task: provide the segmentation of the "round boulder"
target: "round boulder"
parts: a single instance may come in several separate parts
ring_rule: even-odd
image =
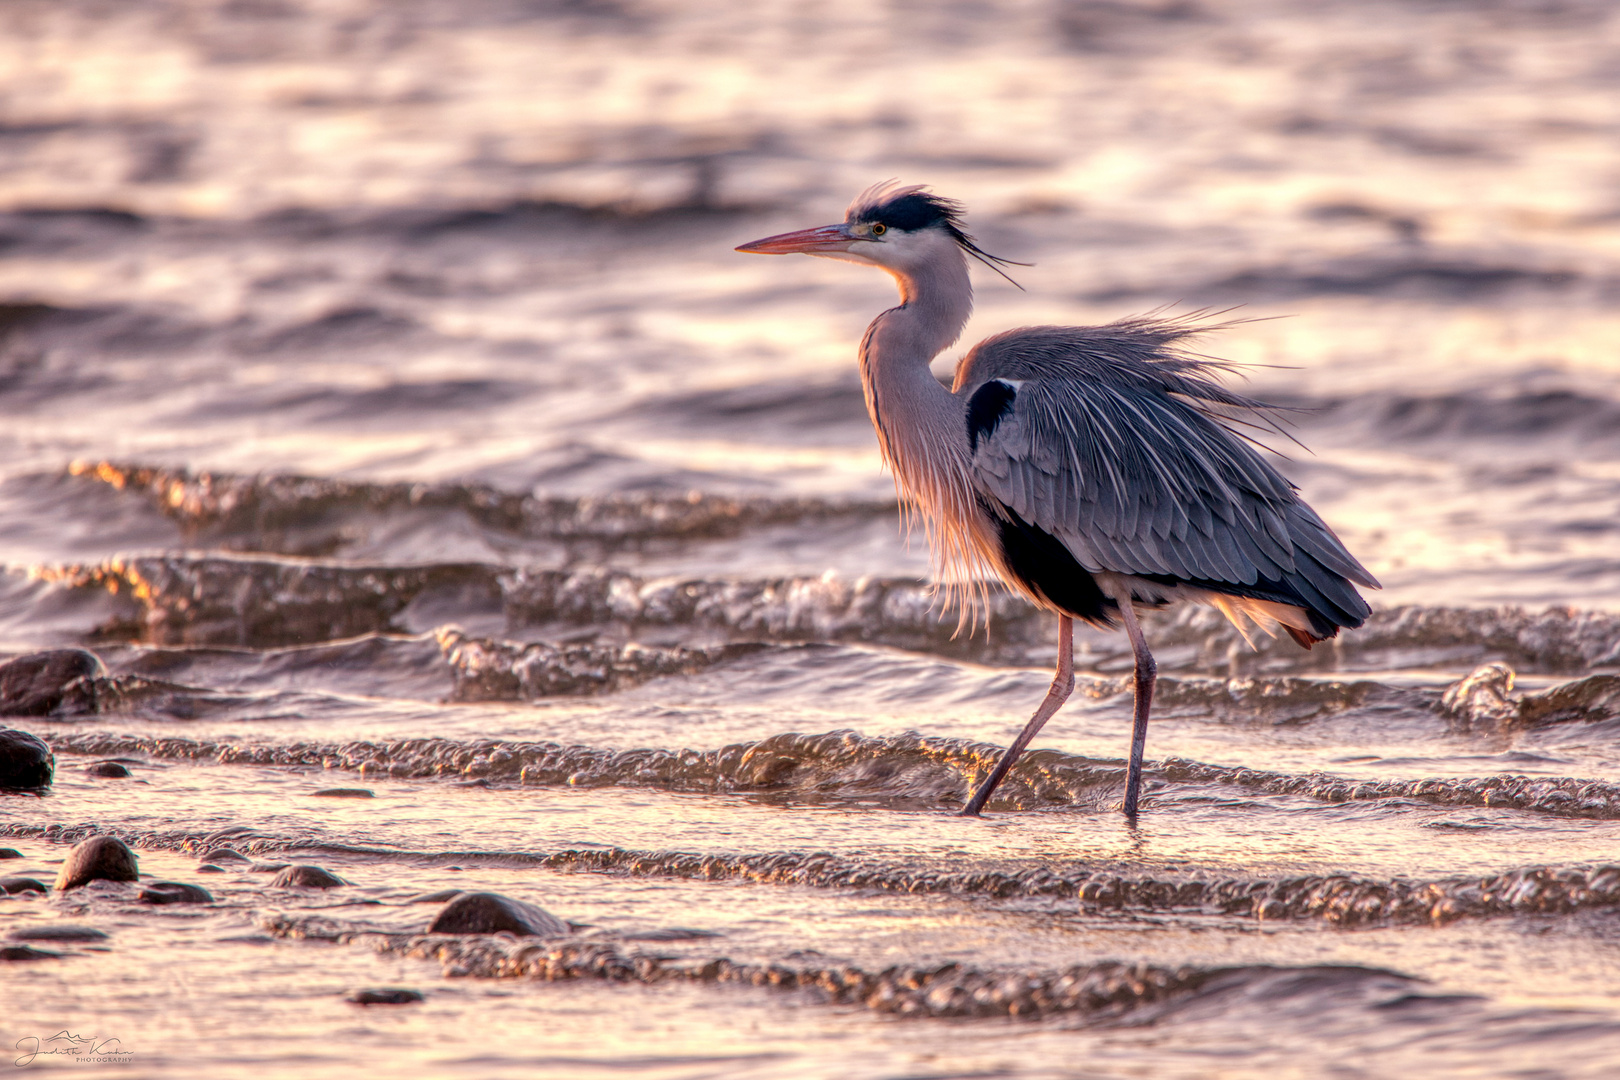
[[[43,740],[28,732],[7,728],[0,728],[0,788],[25,789],[37,789],[50,785],[54,771],[54,758],[48,746]]]
[[[428,933],[465,934],[508,932],[521,936],[553,937],[566,936],[570,931],[567,924],[538,906],[490,892],[461,893],[450,901],[438,914],[429,928]]]
[[[348,885],[348,882],[317,866],[305,864],[294,864],[282,868],[270,882],[271,886],[280,887],[300,887],[325,889]]]
[[[197,885],[171,881],[152,882],[141,891],[139,899],[143,902],[164,905],[169,904],[212,903],[214,899],[209,891]]]
[[[93,764],[87,767],[86,772],[90,776],[102,778],[127,778],[132,775],[129,769],[124,765],[117,762],[107,761]]]
[[[92,836],[73,847],[64,860],[55,884],[56,891],[65,891],[80,887],[93,880],[138,881],[138,863],[134,852],[122,841],[113,836]]]
[[[33,878],[21,877],[0,878],[0,894],[13,895],[28,892],[47,893],[48,889],[44,884]]]
[[[105,669],[97,656],[83,649],[60,649],[26,655],[0,664],[0,715],[25,716],[44,716],[63,711],[94,711],[94,698],[84,684],[85,680],[105,675]]]
[[[229,861],[234,862],[252,862],[249,857],[229,847],[212,847],[201,852],[198,857],[216,863]]]

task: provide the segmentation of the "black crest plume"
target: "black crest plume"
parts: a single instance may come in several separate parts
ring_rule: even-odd
[[[846,212],[846,221],[850,223],[881,223],[890,228],[910,232],[929,227],[941,227],[970,255],[1022,290],[1021,286],[1001,268],[1008,265],[1031,266],[985,253],[963,226],[964,207],[960,202],[929,192],[926,185],[900,185],[896,179],[890,179],[873,185],[856,197]]]

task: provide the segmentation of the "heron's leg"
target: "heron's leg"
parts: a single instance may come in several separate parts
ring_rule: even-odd
[[[1054,679],[1045,699],[1017,738],[1001,757],[990,776],[981,785],[961,812],[961,816],[979,816],[992,793],[1004,778],[1016,760],[1034,737],[1067,700],[1074,688],[1073,659],[1073,621],[1069,615],[1060,615],[1058,659]]]
[[[1135,657],[1134,724],[1123,811],[1133,822],[1137,815],[1141,775],[1149,715],[1156,678],[1156,665],[1137,620],[1133,605],[1128,597],[1118,604]]]

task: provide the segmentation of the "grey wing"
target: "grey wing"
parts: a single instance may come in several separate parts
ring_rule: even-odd
[[[1189,401],[1142,382],[1102,382],[1065,374],[1056,377],[988,380],[970,396],[967,415],[974,481],[981,493],[1062,543],[1085,570],[1124,573],[1298,605],[1332,625],[1321,630],[1360,625],[1370,610],[1351,584],[1377,585],[1290,484],[1238,436]]]

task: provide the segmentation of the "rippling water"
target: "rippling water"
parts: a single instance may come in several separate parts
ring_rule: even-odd
[[[132,884],[0,897],[3,933],[88,924],[107,938],[37,944],[63,956],[6,965],[5,1047],[64,1031],[121,1042],[129,1060],[97,1067],[135,1076],[348,1075],[363,1067],[450,1076],[1610,1076],[1620,1052],[1620,208],[1620,16],[1596,0],[685,4],[611,0],[12,2],[0,27],[0,658],[83,647],[81,675],[11,724],[50,741],[58,773],[47,793],[0,799],[6,875],[50,882],[70,843],[104,832],[133,844],[143,877],[204,884],[213,904],[151,906]],[[1056,629],[1017,598],[996,598],[989,633],[960,638],[922,580],[926,553],[903,538],[854,377],[853,346],[890,286],[835,263],[736,257],[735,243],[836,218],[852,192],[891,174],[964,199],[986,248],[1033,265],[1014,288],[986,276],[966,341],[1021,323],[1100,321],[1159,306],[1240,306],[1245,321],[1202,345],[1247,367],[1248,390],[1295,410],[1280,465],[1386,587],[1367,626],[1313,651],[1244,642],[1207,610],[1148,619],[1162,673],[1140,826],[1120,817],[1131,656],[1121,634],[1079,632],[1080,689],[977,822],[951,816],[1047,685]],[[566,940],[423,936],[446,890],[494,891],[539,904],[575,926]],[[334,891],[278,887],[267,869],[316,862],[351,883]],[[377,986],[420,990],[421,1004],[359,1007],[344,995]]]

